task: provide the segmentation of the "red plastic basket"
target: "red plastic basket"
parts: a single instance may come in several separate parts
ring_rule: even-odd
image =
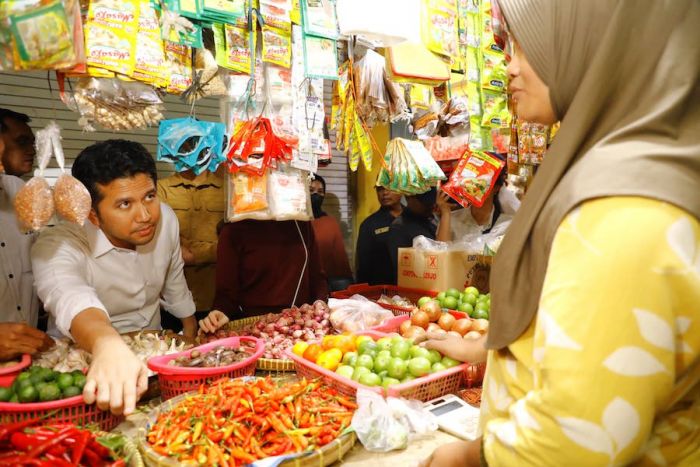
[[[19,363],[6,367],[0,368],[0,387],[6,387],[10,386],[16,377],[22,370],[30,365],[32,360],[30,354],[23,354],[21,359]]]
[[[326,384],[347,395],[354,396],[360,387],[384,395],[426,401],[448,394],[457,392],[462,386],[464,376],[469,369],[470,364],[462,364],[440,372],[422,377],[406,383],[390,386],[385,390],[381,387],[369,387],[335,373],[298,356],[289,350],[286,350],[287,357],[294,361],[297,373],[308,379],[321,378]],[[374,331],[365,331],[357,334],[371,336],[374,340],[383,337],[387,334]]]
[[[151,358],[147,361],[148,368],[156,372],[158,376],[162,399],[166,400],[184,393],[196,390],[203,384],[207,384],[221,378],[231,378],[254,375],[257,361],[264,352],[264,342],[259,338],[244,336],[235,336],[214,341],[183,352]],[[228,347],[238,347],[242,341],[252,342],[256,345],[250,357],[231,365],[207,368],[195,368],[171,366],[167,363],[180,356],[189,356],[194,349],[205,352],[221,345]]]
[[[28,403],[0,403],[0,424],[13,423],[36,418],[40,418],[44,421],[63,423],[71,423],[80,426],[97,424],[102,431],[110,431],[122,422],[124,417],[120,415],[115,415],[108,411],[102,411],[94,404],[89,405],[84,402],[82,394],[74,397],[50,402]]]
[[[332,292],[331,297],[339,299],[346,299],[350,298],[354,295],[361,295],[391,311],[397,316],[408,315],[414,309],[411,307],[405,307],[377,302],[383,294],[390,297],[396,295],[401,296],[411,301],[415,304],[419,299],[425,296],[430,297],[436,297],[439,292],[417,289],[407,288],[390,285],[381,285],[371,286],[367,284],[356,284],[351,286],[347,289],[342,291]]]
[[[469,388],[480,385],[483,381],[486,368],[486,363],[472,364],[468,364],[468,368],[465,372],[465,383],[467,388]],[[387,321],[381,325],[372,328],[372,331],[388,334],[393,333],[398,333],[401,324],[411,317],[405,315],[403,316],[399,316]],[[456,319],[467,318],[472,319],[465,313],[454,311],[449,311]]]

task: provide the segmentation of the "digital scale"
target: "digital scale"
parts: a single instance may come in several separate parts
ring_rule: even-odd
[[[476,440],[480,434],[479,419],[480,413],[480,409],[469,404],[459,397],[450,394],[445,396],[434,399],[425,403],[424,406],[437,417],[439,428],[446,432],[463,439],[470,440]]]

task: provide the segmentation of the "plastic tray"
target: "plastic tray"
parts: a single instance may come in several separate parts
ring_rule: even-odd
[[[113,414],[109,411],[102,411],[94,404],[89,405],[85,404],[82,394],[74,397],[49,402],[27,403],[0,403],[0,424],[13,423],[36,418],[41,418],[43,422],[72,423],[79,426],[91,425],[95,424],[105,431],[110,431],[123,421],[123,416]]]
[[[397,295],[401,296],[415,303],[423,296],[433,297],[437,296],[437,292],[418,289],[406,288],[390,285],[381,285],[371,286],[367,284],[356,284],[343,291],[333,292],[331,296],[338,299],[346,299],[350,298],[354,295],[361,295],[375,302],[384,308],[390,310],[397,316],[410,314],[414,307],[405,307],[382,303],[377,302],[383,294],[390,297]]]
[[[287,356],[295,362],[296,370],[299,375],[310,379],[321,378],[326,384],[347,395],[354,396],[359,388],[370,390],[382,395],[419,400],[424,402],[446,394],[455,393],[461,388],[466,374],[469,369],[470,364],[462,364],[440,372],[421,377],[406,383],[391,386],[385,389],[381,387],[369,387],[335,373],[294,354],[287,350]],[[374,340],[383,337],[387,334],[374,331],[365,331],[357,334],[371,336]]]
[[[0,387],[6,387],[10,386],[16,377],[22,370],[30,365],[32,360],[30,354],[23,354],[21,360],[17,364],[0,368]]]
[[[486,362],[482,363],[476,364],[467,364],[468,368],[465,372],[465,383],[467,388],[478,386],[483,382],[483,380],[486,368]],[[411,317],[403,315],[405,316],[398,316],[376,327],[372,328],[372,331],[386,334],[395,333],[399,333],[400,325]],[[454,311],[449,311],[456,319],[467,318],[472,319],[465,313]]]
[[[254,337],[242,336],[235,336],[218,340],[178,353],[150,358],[147,363],[148,368],[156,372],[158,376],[162,399],[166,400],[184,393],[196,390],[203,384],[207,384],[215,380],[225,377],[233,378],[243,376],[254,375],[257,361],[264,352],[264,342]],[[170,366],[168,362],[180,356],[189,356],[192,351],[196,349],[202,352],[208,351],[218,346],[238,347],[242,341],[253,342],[255,347],[250,357],[231,365],[206,368],[197,368]]]

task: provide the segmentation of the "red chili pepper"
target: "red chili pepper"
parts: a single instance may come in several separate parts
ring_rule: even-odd
[[[21,430],[34,424],[42,419],[41,417],[34,418],[15,423],[0,426],[0,440],[2,440],[10,437],[11,434],[17,431]]]
[[[74,427],[66,427],[59,432],[53,439],[50,439],[35,447],[27,454],[32,458],[34,458],[40,454],[46,451],[53,446],[57,445],[66,439],[72,436],[76,430]]]
[[[71,461],[75,467],[77,466],[82,458],[83,454],[92,435],[89,431],[83,431],[78,438],[76,443],[72,451]]]

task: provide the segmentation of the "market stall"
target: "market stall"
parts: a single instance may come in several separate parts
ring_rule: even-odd
[[[15,0],[0,4],[0,73],[13,73],[13,86],[22,87],[15,77],[48,69],[63,111],[70,110],[83,139],[101,131],[147,139],[161,167],[198,174],[225,169],[226,221],[309,221],[312,216],[309,192],[310,174],[324,167],[347,163],[340,173],[376,173],[379,186],[407,196],[421,195],[439,184],[459,205],[480,207],[505,169],[515,178],[530,174],[539,162],[550,131],[511,123],[506,90],[505,51],[488,1],[419,0],[392,2],[258,0],[254,1],[48,0],[32,4]],[[437,428],[471,439],[477,437],[480,387],[486,369],[482,358],[455,358],[420,345],[428,332],[468,341],[482,341],[489,328],[488,269],[503,232],[465,248],[432,246],[401,251],[401,264],[415,281],[391,288],[354,286],[330,299],[231,322],[194,342],[169,333],[134,333],[122,338],[150,370],[150,387],[138,413],[125,419],[84,403],[81,393],[92,356],[66,339],[47,352],[0,370],[4,378],[0,388],[0,464],[140,465],[243,465],[279,461],[283,465],[329,465],[333,462],[386,464],[424,457],[440,444],[456,439]],[[57,215],[64,221],[83,224],[91,208],[87,189],[66,172],[76,149],[58,123],[48,120],[37,136],[39,170],[17,196],[17,215],[25,231],[41,231]],[[377,130],[402,123],[409,134],[378,145]],[[400,25],[378,21],[400,8],[412,20]],[[411,266],[447,263],[444,270],[414,272]],[[53,163],[62,175],[54,182],[48,172]],[[82,431],[84,425],[115,435]],[[167,112],[177,98],[179,115]]]

